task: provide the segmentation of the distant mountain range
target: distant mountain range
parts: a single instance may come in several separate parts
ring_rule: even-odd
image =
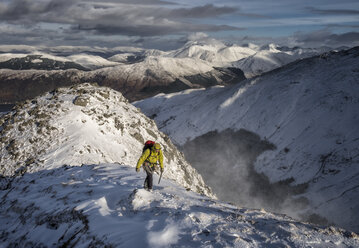
[[[239,82],[245,79],[282,66],[295,60],[315,55],[328,50],[328,48],[319,49],[285,48],[279,47],[273,44],[261,47],[250,44],[246,46],[226,45],[218,41],[213,41],[208,43],[190,42],[181,48],[173,51],[148,50],[126,47],[109,50],[103,49],[93,49],[81,47],[70,47],[40,48],[17,46],[0,46],[0,86],[2,90],[0,94],[0,103],[12,103],[34,97],[44,92],[53,90],[57,87],[66,86],[87,82],[94,82],[120,91],[131,101],[142,99],[161,93],[169,93],[192,88],[210,87],[216,85],[228,85]]]

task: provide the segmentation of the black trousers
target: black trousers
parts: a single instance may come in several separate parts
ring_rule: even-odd
[[[147,176],[144,182],[144,188],[147,189],[152,189],[153,185],[153,170],[149,163],[144,163],[144,165],[143,166],[146,172]]]

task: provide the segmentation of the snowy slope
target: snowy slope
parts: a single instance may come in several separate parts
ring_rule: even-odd
[[[279,47],[273,44],[261,47],[251,44],[245,46],[233,45],[227,45],[217,40],[209,40],[204,42],[192,41],[187,43],[181,48],[171,51],[166,52],[158,50],[145,50],[126,48],[113,48],[112,54],[117,50],[124,51],[106,58],[106,51],[87,48],[87,52],[82,48],[63,48],[59,47],[49,48],[40,48],[26,55],[40,55],[44,58],[65,62],[72,62],[80,64],[85,67],[91,69],[96,69],[115,66],[121,63],[128,63],[139,62],[140,64],[136,65],[136,69],[148,66],[148,70],[152,70],[154,63],[159,63],[156,66],[172,75],[178,69],[183,77],[183,71],[187,72],[184,75],[192,75],[206,72],[212,69],[212,67],[235,67],[244,71],[247,77],[252,77],[282,66],[298,59],[309,57],[323,52],[322,49],[305,49],[297,47],[292,49]],[[12,58],[18,58],[27,54],[8,53],[0,54],[0,62]],[[200,71],[193,72],[196,67]],[[96,50],[99,55],[93,54]],[[206,66],[211,68],[204,69]],[[72,55],[67,54],[72,52]],[[136,70],[133,71],[136,75]],[[120,67],[117,69],[124,69]],[[58,55],[50,54],[53,53]]]
[[[42,54],[27,55],[23,56],[18,56],[18,54],[14,54],[7,57],[6,55],[4,59],[9,58],[8,60],[2,62],[0,61],[0,69],[10,69],[18,71],[27,70],[31,69],[40,71],[43,70],[63,70],[76,69],[81,70],[88,71],[89,69],[79,64],[64,58],[50,55]],[[0,55],[0,59],[2,59]]]
[[[27,56],[29,54],[24,54],[18,53],[20,54],[6,53],[2,53],[4,54],[0,54],[0,62],[4,62],[14,58],[23,58]]]
[[[100,164],[96,165],[84,165],[80,167],[65,166],[26,174],[21,177],[0,180],[1,184],[0,196],[2,200],[0,204],[0,237],[1,247],[334,247],[359,247],[359,235],[333,227],[316,227],[305,223],[301,223],[283,215],[277,215],[260,210],[240,208],[188,191],[169,180],[163,179],[160,185],[155,185],[155,190],[151,193],[141,189],[144,173],[136,174],[132,167],[116,164]]]
[[[105,59],[97,56],[83,54],[65,57],[77,65],[68,65],[68,68],[76,68],[81,69],[81,67],[91,68],[106,67],[101,69],[93,70],[87,73],[83,73],[83,71],[56,70],[54,69],[66,69],[67,67],[64,66],[51,69],[51,63],[46,63],[45,69],[50,71],[34,70],[18,70],[14,71],[5,69],[0,69],[0,85],[3,90],[0,94],[0,102],[5,103],[11,103],[35,97],[40,93],[52,90],[58,87],[71,85],[83,82],[96,82],[101,85],[110,87],[121,92],[131,101],[141,99],[155,95],[161,92],[177,92],[184,89],[193,88],[207,87],[215,85],[225,85],[239,82],[245,78],[241,70],[230,68],[215,68],[211,63],[195,58],[174,58],[159,56],[150,56],[146,57],[136,56],[127,56],[127,63],[123,64]],[[37,64],[42,58],[36,58],[35,63],[27,63],[27,60],[23,61],[24,67],[17,65],[16,68],[41,68],[41,65]],[[113,59],[122,59],[117,57],[110,57]],[[8,65],[3,68],[13,68]],[[150,55],[156,51],[149,51]]]
[[[182,47],[174,51],[170,51],[167,55],[168,56],[176,58],[185,58],[187,57],[200,59],[212,63],[216,66],[228,66],[230,62],[237,61],[244,58],[254,54],[257,52],[256,47],[243,47],[235,45],[228,46],[219,41],[213,40],[210,42],[202,42],[192,41],[187,43]]]
[[[38,63],[42,61],[43,59],[47,59],[53,61],[53,63],[57,63],[61,62],[66,63],[72,62],[80,65],[88,69],[96,69],[106,67],[110,67],[115,66],[120,64],[115,61],[111,61],[99,56],[92,55],[88,54],[75,54],[68,56],[58,56],[37,51],[29,54],[17,53],[6,53],[0,54],[0,62],[5,62],[11,59],[16,59],[25,58],[29,56],[35,57],[33,56],[39,57]],[[53,70],[58,69],[54,66]],[[36,61],[32,61],[32,63],[36,63]]]
[[[285,50],[273,44],[269,44],[271,45],[266,46],[259,50],[254,54],[240,60],[233,62],[231,66],[239,68],[243,70],[247,78],[250,78],[272,70],[278,68],[296,60],[314,56],[319,54],[319,51],[311,49],[303,49],[299,48],[293,49],[287,49]]]
[[[260,138],[273,144],[276,149],[262,153],[255,162],[255,170],[267,176],[271,183],[289,181],[291,185],[307,185],[306,193],[295,196],[308,198],[308,205],[300,211],[292,213],[296,217],[306,211],[317,214],[336,224],[358,231],[359,208],[359,149],[358,125],[359,109],[359,47],[337,53],[330,53],[296,62],[271,72],[231,87],[216,87],[206,90],[190,90],[172,94],[158,96],[135,103],[146,115],[155,117],[155,121],[162,131],[168,134],[175,143],[183,145],[188,141],[214,130],[222,131],[229,128],[235,130],[246,130],[258,134]],[[236,202],[244,192],[239,191],[232,201]],[[222,170],[233,170],[232,166]]]
[[[134,53],[120,53],[122,54],[117,54],[110,57],[107,59],[110,61],[122,63],[124,63],[128,62],[129,58],[130,57],[134,57],[137,55]]]
[[[131,100],[136,100],[141,99],[155,95],[161,92],[177,92],[184,89],[207,87],[215,85],[228,85],[245,79],[242,71],[233,69],[219,68],[214,68],[211,63],[195,58],[175,58],[155,56],[149,56],[140,62],[128,64],[124,64],[109,68],[105,68],[92,71],[86,74],[87,81],[94,81],[101,80],[101,84],[107,86],[111,87],[121,92]]]
[[[67,57],[65,57],[69,60],[82,65],[83,66],[90,69],[96,69],[106,67],[110,67],[115,66],[120,64],[116,61],[111,61],[104,58],[100,56],[91,55],[87,54],[75,54]]]
[[[93,47],[44,47],[0,46],[0,67],[10,69],[16,69],[16,73],[6,70],[0,70],[0,87],[5,90],[0,93],[0,103],[13,103],[34,97],[41,93],[60,87],[85,82],[96,82],[100,85],[110,87],[121,92],[131,101],[147,98],[160,93],[170,93],[192,88],[210,87],[216,85],[226,85],[239,82],[245,78],[252,77],[280,67],[293,61],[320,53],[322,50],[311,49],[279,47],[273,44],[261,47],[252,44],[244,45],[229,45],[213,39],[199,42],[195,41],[188,42],[181,48],[171,51],[150,50],[126,47],[109,48]],[[85,75],[81,72],[68,72],[70,68],[84,71],[93,70]],[[23,69],[38,69],[30,73]],[[38,57],[30,61],[29,55]],[[16,62],[11,62],[11,58]]]
[[[146,140],[154,140],[163,145],[165,170],[164,178],[171,178],[181,185],[192,190],[212,196],[211,190],[204,184],[200,175],[184,160],[183,155],[178,152],[167,136],[159,132],[154,121],[150,120],[124,98],[121,93],[104,87],[98,87],[87,84],[83,84],[69,88],[62,88],[16,106],[15,110],[1,117],[0,174],[10,176],[26,172],[35,172],[45,169],[53,169],[65,165],[74,165],[106,163],[118,163],[130,165],[135,167],[138,159],[142,152],[143,145]]]
[[[213,70],[213,66],[209,63],[198,59],[186,58],[177,59],[165,57],[151,56],[142,61],[138,63],[125,65],[120,65],[116,67],[112,68],[107,68],[99,70],[94,72],[96,74],[100,73],[104,74],[105,73],[113,77],[127,78],[129,77],[136,78],[137,81],[142,81],[148,74],[153,73],[155,77],[160,79],[164,81],[173,81],[177,78],[182,76],[193,75],[209,72],[209,71]]]
[[[296,60],[316,55],[324,52],[323,49],[305,49],[297,47],[292,49],[288,48],[280,47],[274,44],[270,44],[260,47],[253,44],[248,44],[247,46],[231,45],[226,45],[218,41],[213,41],[211,42],[189,42],[179,49],[169,52],[166,56],[177,58],[183,58],[187,57],[200,59],[219,67],[233,67],[238,68],[244,71],[246,77],[250,78],[280,67]]]

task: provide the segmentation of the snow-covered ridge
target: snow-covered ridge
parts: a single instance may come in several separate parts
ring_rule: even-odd
[[[244,47],[233,45],[235,46],[227,46],[222,43],[203,44],[196,42],[189,42],[182,47],[176,50],[170,52],[166,55],[175,58],[185,58],[187,57],[200,59],[214,64],[216,66],[228,66],[230,62],[232,62],[240,60],[256,53],[256,50],[248,47]]]
[[[229,87],[216,87],[209,89],[190,90],[166,95],[160,95],[134,104],[149,116],[155,116],[155,121],[162,131],[168,134],[175,143],[183,145],[188,141],[212,131],[237,130],[243,129],[257,134],[263,139],[275,145],[276,149],[264,152],[256,161],[255,168],[258,173],[264,173],[272,183],[289,180],[291,185],[308,185],[305,193],[295,196],[308,198],[308,206],[300,210],[317,214],[338,225],[358,231],[358,213],[357,209],[359,196],[358,180],[359,176],[359,139],[358,135],[359,97],[359,47],[336,53],[329,53],[295,62],[260,76]]]
[[[173,145],[167,136],[158,131],[155,123],[140,112],[137,108],[130,104],[120,93],[105,87],[98,87],[87,83],[69,88],[62,88],[29,101],[19,104],[9,113],[1,117],[0,173],[6,177],[25,172],[34,172],[56,168],[63,165],[74,165],[106,163],[117,163],[135,166],[142,151],[143,144],[147,140],[155,140],[164,146],[165,168],[164,178],[172,179],[181,185],[195,191],[212,196],[210,189],[205,185],[201,177],[185,160]]]
[[[233,67],[238,68],[244,71],[246,77],[249,78],[259,75],[263,73],[285,65],[296,60],[305,58],[317,55],[331,49],[305,49],[297,47],[291,49],[289,48],[280,47],[274,44],[270,44],[261,47],[250,44],[248,46],[230,45],[226,45],[218,41],[213,43],[208,43],[189,42],[179,49],[169,52],[166,56],[181,58],[187,57],[200,59],[208,62],[217,67]]]
[[[115,61],[111,61],[104,58],[100,56],[91,55],[85,54],[76,54],[66,57],[66,58],[71,61],[82,65],[83,66],[90,69],[96,69],[105,67],[109,67],[119,65],[119,63]]]
[[[0,94],[0,103],[13,103],[34,97],[41,93],[52,90],[58,87],[71,85],[84,82],[96,82],[100,85],[110,87],[123,93],[125,97],[132,101],[148,98],[159,93],[170,93],[192,88],[198,88],[237,83],[246,78],[252,77],[280,67],[296,60],[316,55],[324,50],[280,47],[274,44],[260,47],[252,44],[246,45],[230,45],[214,40],[203,42],[188,42],[181,48],[171,51],[149,50],[125,47],[112,48],[88,47],[38,47],[37,51],[34,47],[0,46],[0,76],[0,86],[3,90]],[[27,58],[30,56],[40,56],[33,60]],[[74,69],[80,70],[79,72],[69,71]],[[91,70],[88,74],[81,72]],[[25,70],[31,70],[31,75]],[[11,69],[17,72],[12,74]]]
[[[359,237],[354,233],[332,227],[321,227],[299,222],[283,215],[277,215],[261,210],[253,210],[241,208],[188,191],[169,180],[163,179],[160,185],[155,185],[155,190],[151,193],[141,189],[144,175],[135,173],[132,167],[116,164],[100,164],[96,165],[84,165],[80,167],[64,166],[55,169],[39,171],[35,173],[27,173],[21,177],[11,178],[1,178],[0,199],[0,241],[3,247],[22,247],[26,246],[37,247],[185,247],[328,247],[359,247]]]
[[[16,60],[20,62],[20,59],[24,59],[32,57],[37,57],[37,60],[32,60],[21,62],[24,63],[26,62],[31,63],[38,63],[43,62],[44,59],[50,60],[54,65],[51,69],[53,70],[57,70],[55,63],[68,63],[72,62],[82,66],[88,70],[97,69],[105,67],[109,67],[119,65],[119,63],[115,61],[111,61],[99,56],[87,54],[76,54],[68,56],[58,56],[50,54],[39,52],[34,52],[29,54],[15,53],[14,54],[8,53],[0,54],[0,62],[4,62],[12,60]],[[33,69],[36,69],[35,65],[33,65]],[[31,67],[31,64],[27,65]]]
[[[0,54],[0,62],[4,62],[7,61],[11,59],[18,58],[22,58],[27,56],[29,54],[17,53],[19,54],[6,53],[2,53],[4,54]]]
[[[183,58],[200,60],[209,64],[213,67],[235,67],[244,71],[247,77],[252,77],[287,64],[298,59],[304,58],[316,55],[330,50],[330,48],[322,49],[285,48],[272,44],[260,47],[253,44],[245,45],[228,45],[216,40],[209,42],[202,42],[192,41],[187,43],[182,47],[172,51],[148,50],[135,48],[123,47],[109,49],[103,48],[75,47],[37,47],[24,47],[20,46],[16,50],[16,46],[10,47],[0,46],[0,63],[12,58],[18,58],[24,55],[41,55],[45,58],[65,62],[72,62],[80,64],[85,67],[91,69],[95,69],[114,66],[123,63],[135,63],[140,62],[144,59],[152,57],[179,59],[179,64],[184,63],[180,61]],[[190,66],[194,63],[190,61]],[[187,76],[192,73],[186,73]],[[169,73],[173,73],[172,69]],[[167,69],[172,67],[167,66]]]
[[[150,56],[146,58],[145,57],[144,61],[133,64],[125,64],[110,68],[106,68],[92,72],[94,74],[106,74],[110,77],[115,77],[126,78],[129,80],[132,78],[137,80],[135,81],[142,81],[150,75],[162,81],[172,82],[179,77],[195,75],[208,72],[214,70],[213,66],[209,63],[205,61],[197,59],[189,58],[180,58],[178,59],[166,57],[160,57]]]

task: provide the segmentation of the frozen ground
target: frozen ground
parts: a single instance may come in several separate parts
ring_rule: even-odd
[[[264,211],[241,208],[188,191],[169,180],[163,179],[158,186],[156,175],[154,192],[148,192],[142,189],[145,172],[136,173],[133,167],[116,164],[98,164],[100,165],[67,166],[25,174],[21,177],[1,179],[0,203],[0,247],[103,247],[107,245],[115,247],[359,247],[359,239],[357,235],[334,227],[317,227],[296,221],[283,215],[275,215]]]

